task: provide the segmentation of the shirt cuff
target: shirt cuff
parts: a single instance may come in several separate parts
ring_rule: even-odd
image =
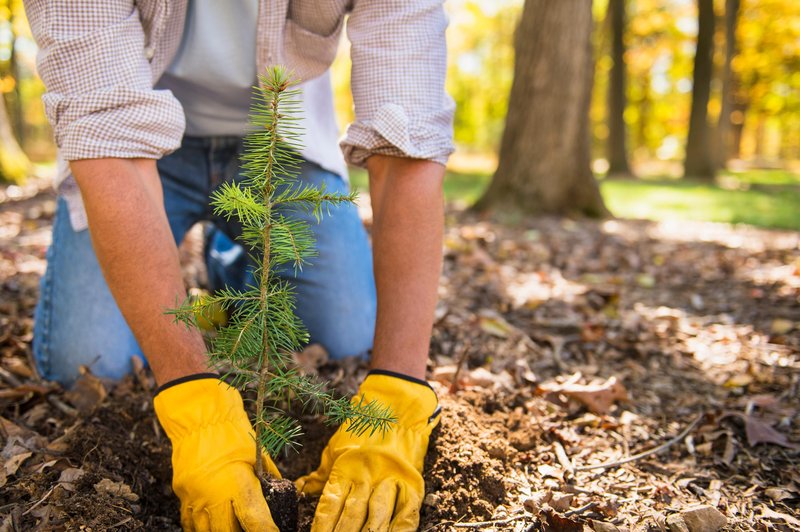
[[[54,134],[60,155],[65,161],[111,157],[118,158],[150,158],[157,159],[179,147],[186,126],[182,107],[169,91],[140,90],[123,88],[109,88],[90,92],[82,95],[65,97],[54,93],[47,94],[43,97],[48,114],[59,118],[50,122],[55,125]]]
[[[454,150],[452,139],[452,121],[454,106],[448,96],[448,104],[438,112],[422,117],[410,117],[402,106],[395,104],[384,104],[370,120],[358,120],[349,126],[345,137],[340,144],[347,162],[355,166],[364,167],[369,156],[379,154],[433,161],[444,165]]]

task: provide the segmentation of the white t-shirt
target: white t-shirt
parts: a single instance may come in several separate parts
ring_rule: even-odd
[[[180,46],[171,64],[156,84],[157,88],[171,90],[183,107],[186,118],[186,135],[203,137],[214,136],[242,136],[246,130],[253,86],[257,83],[256,60],[256,24],[258,16],[258,0],[189,0],[184,30]],[[330,75],[328,71],[321,76],[301,84],[303,105],[304,147],[302,157],[346,178],[346,166],[337,142],[339,131],[334,109]]]

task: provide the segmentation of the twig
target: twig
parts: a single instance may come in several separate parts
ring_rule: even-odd
[[[78,410],[68,405],[53,395],[46,396],[47,400],[50,404],[58,409],[63,413],[70,417],[77,417],[79,414]]]
[[[453,376],[451,384],[449,388],[449,393],[455,393],[458,388],[458,379],[467,357],[468,349],[465,345],[460,356],[457,363],[456,370]]]
[[[654,448],[623,459],[613,461],[595,465],[581,466],[575,468],[576,471],[586,471],[590,470],[611,468],[626,464],[658,453],[666,449],[676,443],[680,441],[688,435],[700,421],[704,417],[705,413],[701,413],[679,434],[670,440]]]
[[[132,517],[128,517],[110,526],[109,529],[112,529],[123,525],[132,520]]]
[[[554,442],[555,453],[558,460],[561,466],[571,474],[574,475],[575,471],[575,467],[572,463],[567,454],[563,446],[559,441]]]
[[[575,515],[578,515],[587,511],[593,508],[598,504],[596,501],[592,501],[581,507],[565,512],[563,516],[568,517]]]
[[[14,375],[3,367],[0,367],[0,376],[5,380],[13,387],[17,388],[23,386],[23,383]]]
[[[488,526],[492,526],[508,524],[512,522],[527,517],[523,514],[513,516],[503,519],[479,522],[463,523],[454,523],[450,525],[454,528],[462,528],[475,529],[484,527]]]
[[[57,485],[52,487],[42,498],[22,514],[24,516],[31,512],[33,510],[43,502],[52,494],[54,490],[58,485],[57,483]]]

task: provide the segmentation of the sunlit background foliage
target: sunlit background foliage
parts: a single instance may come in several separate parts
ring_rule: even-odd
[[[638,0],[629,2],[626,62],[628,73],[628,104],[625,114],[634,161],[642,163],[654,160],[681,161],[688,128],[697,22],[696,6],[692,0]],[[736,119],[743,127],[740,156],[745,159],[760,159],[762,163],[778,164],[782,160],[800,160],[800,3],[789,0],[743,0],[737,32],[739,51],[732,66],[740,81],[737,96],[747,107]],[[496,151],[503,128],[513,73],[513,35],[522,6],[522,0],[449,0],[447,5],[450,18],[448,90],[456,101],[455,138],[460,149],[468,152],[489,153]],[[606,119],[607,79],[611,66],[609,29],[605,19],[607,0],[595,0],[596,36],[595,84],[591,114],[596,157],[603,157],[603,143],[609,134]],[[349,68],[346,53],[341,53],[334,70],[338,108],[342,124],[352,119],[348,80]],[[715,80],[709,105],[709,122],[716,123],[720,109],[721,85]],[[724,58],[723,27],[719,21],[716,33],[715,66],[720,69]],[[717,2],[718,18],[722,17],[723,2]]]

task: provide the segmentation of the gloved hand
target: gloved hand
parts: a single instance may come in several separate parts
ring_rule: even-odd
[[[419,511],[424,497],[424,482],[421,474],[431,432],[441,419],[436,394],[426,382],[389,372],[373,370],[364,381],[353,401],[357,401],[363,396],[366,401],[378,400],[382,405],[391,407],[398,421],[384,434],[377,432],[370,436],[369,432],[357,436],[346,431],[346,424],[338,429],[323,452],[320,467],[314,472],[297,480],[296,485],[298,490],[311,495],[321,494],[311,531],[346,530],[416,530],[419,522]]]
[[[204,374],[187,381],[180,379],[162,387],[154,399],[155,410],[161,424],[172,443],[173,489],[181,503],[181,525],[185,531],[234,530],[243,529],[247,531],[266,530],[277,531],[254,470],[256,449],[253,428],[245,412],[239,392],[212,374]],[[272,475],[280,479],[280,473],[268,456],[263,455],[265,469]]]

